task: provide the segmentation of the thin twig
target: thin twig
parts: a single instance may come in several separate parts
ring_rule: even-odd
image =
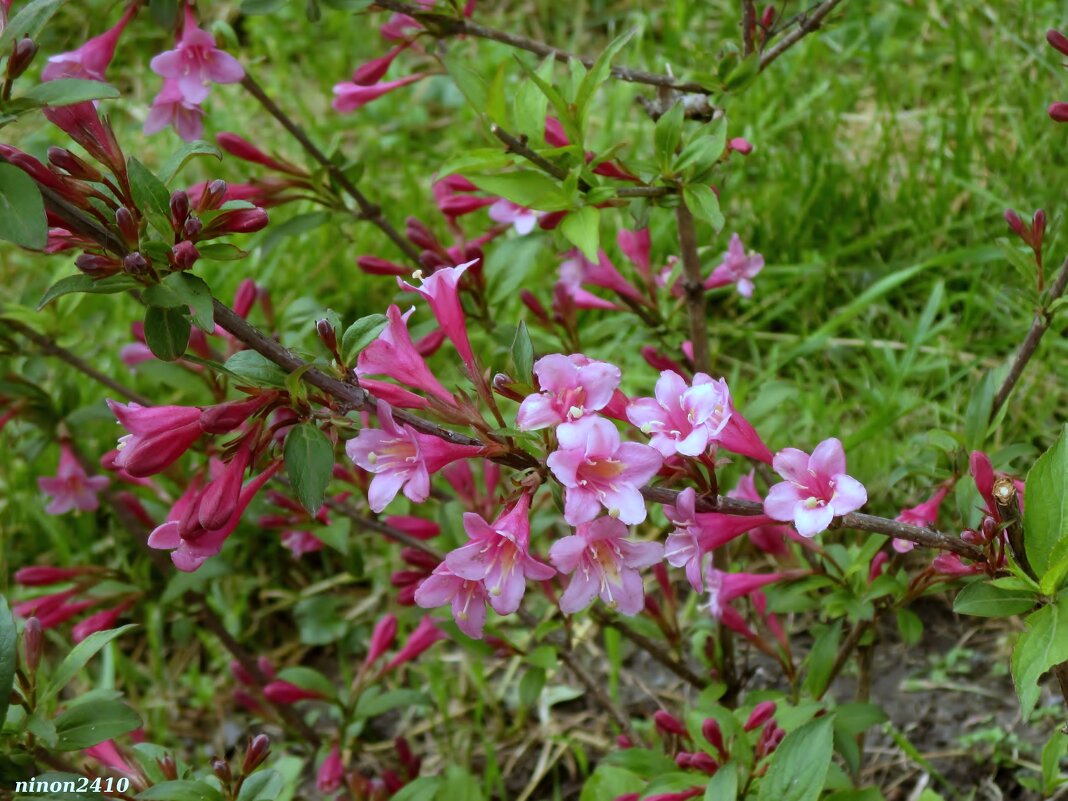
[[[679,240],[684,271],[682,283],[686,302],[693,355],[694,369],[699,372],[710,373],[711,369],[708,341],[707,316],[701,264],[697,246],[693,216],[685,202],[680,200],[676,213]]]
[[[792,30],[776,42],[774,46],[766,50],[761,56],[759,70],[763,71],[778,58],[799,41],[810,33],[818,29],[829,14],[840,4],[843,0],[824,0],[812,9],[799,16],[797,27]]]
[[[703,679],[694,672],[683,662],[674,658],[662,645],[639,633],[618,618],[614,618],[595,606],[591,611],[595,619],[604,627],[610,627],[618,631],[624,638],[629,640],[650,655],[654,660],[697,689],[703,689],[708,686],[708,679]]]

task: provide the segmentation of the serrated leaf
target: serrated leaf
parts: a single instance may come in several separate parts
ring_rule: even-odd
[[[982,617],[1006,617],[1024,613],[1033,608],[1037,600],[1034,593],[1018,589],[1005,589],[980,580],[966,586],[958,594],[954,600],[953,607],[954,611],[960,614]]]
[[[147,310],[144,322],[145,341],[153,355],[163,361],[174,361],[184,354],[191,331],[190,321],[184,308],[150,306]]]
[[[821,795],[833,752],[833,716],[827,715],[815,719],[788,734],[773,755],[770,767],[760,786],[759,801],[814,801]]]
[[[174,236],[170,218],[170,195],[164,183],[135,158],[131,156],[128,160],[128,170],[132,195],[138,207],[146,216],[150,224],[165,238]]]
[[[20,99],[29,100],[43,106],[61,106],[99,99],[119,98],[119,92],[114,86],[103,82],[73,78],[61,78],[39,84],[29,89]]]
[[[62,751],[81,750],[137,729],[142,725],[141,717],[131,708],[121,702],[110,700],[81,703],[68,709],[54,720],[57,736],[56,749]]]
[[[708,186],[704,184],[690,184],[683,187],[683,195],[684,201],[690,209],[696,219],[700,219],[710,224],[717,233],[722,230],[725,220],[720,209],[719,201],[714,191]]]
[[[137,627],[136,624],[129,624],[119,628],[96,632],[87,637],[70,651],[51,677],[47,686],[39,695],[39,700],[45,700],[58,694],[61,689],[67,685],[88,662],[94,656],[106,645],[123,634]]]
[[[17,658],[17,631],[12,614],[4,597],[0,595],[0,728],[5,720],[14,681]]]
[[[361,351],[377,338],[388,323],[387,316],[380,314],[372,314],[361,318],[348,327],[342,335],[341,351],[343,359],[346,365],[350,365],[354,362]]]
[[[288,477],[298,498],[307,511],[314,516],[322,505],[327,487],[331,478],[334,464],[333,446],[328,438],[314,424],[304,423],[292,428],[287,435],[284,448],[284,459]]]
[[[565,238],[581,250],[584,256],[592,262],[596,262],[599,257],[598,253],[600,242],[600,214],[598,209],[592,206],[586,206],[567,215],[560,224],[560,229]]]
[[[0,238],[26,248],[43,249],[47,243],[48,227],[42,196],[35,182],[25,172],[11,164],[0,163]]]
[[[1056,443],[1037,460],[1029,472],[1026,481],[1027,495],[1024,513],[1024,542],[1027,558],[1040,580],[1068,554],[1068,474],[1068,423],[1062,429]]]

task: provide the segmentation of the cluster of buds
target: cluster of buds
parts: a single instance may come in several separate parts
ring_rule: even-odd
[[[1043,266],[1042,255],[1044,236],[1047,225],[1047,216],[1044,210],[1039,209],[1034,213],[1030,224],[1026,224],[1015,210],[1009,209],[1004,212],[1005,219],[1013,233],[1032,250],[1038,271],[1039,291],[1043,290]]]
[[[195,193],[195,201],[189,192],[179,190],[172,194],[169,205],[170,211],[170,224],[173,230],[175,243],[166,256],[173,270],[189,270],[200,257],[196,244],[233,233],[247,234],[262,230],[268,223],[268,215],[263,209],[244,200],[232,200],[228,198],[228,184],[220,179],[208,183]]]
[[[140,593],[123,590],[97,595],[92,592],[98,585],[115,586],[109,580],[114,576],[105,569],[92,566],[65,567],[36,566],[22,568],[15,573],[15,583],[25,587],[49,587],[51,591],[15,604],[12,611],[19,617],[36,620],[35,625],[42,629],[54,628],[96,607],[105,606],[80,620],[72,629],[72,640],[77,643],[96,632],[113,628],[118,620],[138,599]],[[60,585],[64,589],[54,589]]]
[[[399,764],[399,772],[389,768],[383,768],[378,776],[369,776],[357,771],[348,771],[341,747],[335,743],[318,769],[315,788],[322,794],[333,794],[344,785],[349,793],[349,797],[358,801],[382,801],[394,795],[419,775],[422,759],[414,755],[408,742],[404,737],[397,737],[394,741],[394,752]]]
[[[262,656],[257,659],[256,667],[264,681],[262,682],[239,662],[235,660],[230,663],[230,671],[240,686],[234,689],[232,696],[235,702],[251,713],[263,716],[265,711],[256,696],[260,696],[270,703],[278,705],[288,705],[307,700],[320,700],[324,697],[318,692],[306,689],[276,677],[276,671],[269,659]]]

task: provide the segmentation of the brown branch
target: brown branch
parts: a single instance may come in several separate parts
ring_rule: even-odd
[[[380,207],[372,203],[332,160],[315,145],[300,126],[279,107],[264,91],[246,70],[241,84],[301,145],[312,158],[325,168],[331,177],[358,205],[360,219],[368,220],[383,232],[405,255],[417,268],[422,266],[419,257],[419,252],[384,216]]]
[[[766,50],[761,56],[759,69],[761,72],[799,41],[810,33],[820,28],[827,16],[840,4],[843,0],[824,0],[813,8],[799,16],[796,27],[776,42],[774,46]]]
[[[506,146],[506,151],[520,156],[533,164],[546,173],[559,180],[565,180],[569,174],[568,170],[556,164],[542,156],[528,146],[525,137],[516,137],[496,124],[492,124],[490,128],[491,133]],[[587,191],[590,187],[584,182],[580,182],[580,190]]]
[[[1018,382],[1024,370],[1036,351],[1045,333],[1052,323],[1051,305],[1062,296],[1068,288],[1068,258],[1062,265],[1049,291],[1048,297],[1035,314],[1031,327],[1014,359],[1009,371],[994,398],[991,411],[991,421],[995,418]]]
[[[609,615],[599,608],[593,607],[591,611],[595,619],[604,627],[610,627],[616,630],[624,637],[649,654],[652,658],[684,681],[698,689],[703,689],[708,686],[708,680],[700,677],[681,661],[674,658],[662,645],[639,633],[619,619]]]
[[[705,298],[706,293],[703,284],[701,264],[697,246],[693,216],[685,202],[680,200],[676,213],[679,240],[684,271],[682,283],[686,302],[693,353],[694,368],[697,372],[711,373]]]

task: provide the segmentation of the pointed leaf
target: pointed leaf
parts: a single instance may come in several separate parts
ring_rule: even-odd
[[[327,487],[331,478],[334,464],[333,446],[328,438],[314,424],[304,423],[294,427],[287,435],[284,448],[284,459],[287,473],[298,498],[310,514],[316,515],[322,505]]]
[[[42,196],[35,182],[25,172],[11,164],[0,163],[0,238],[26,248],[43,249],[47,243],[48,229]]]

